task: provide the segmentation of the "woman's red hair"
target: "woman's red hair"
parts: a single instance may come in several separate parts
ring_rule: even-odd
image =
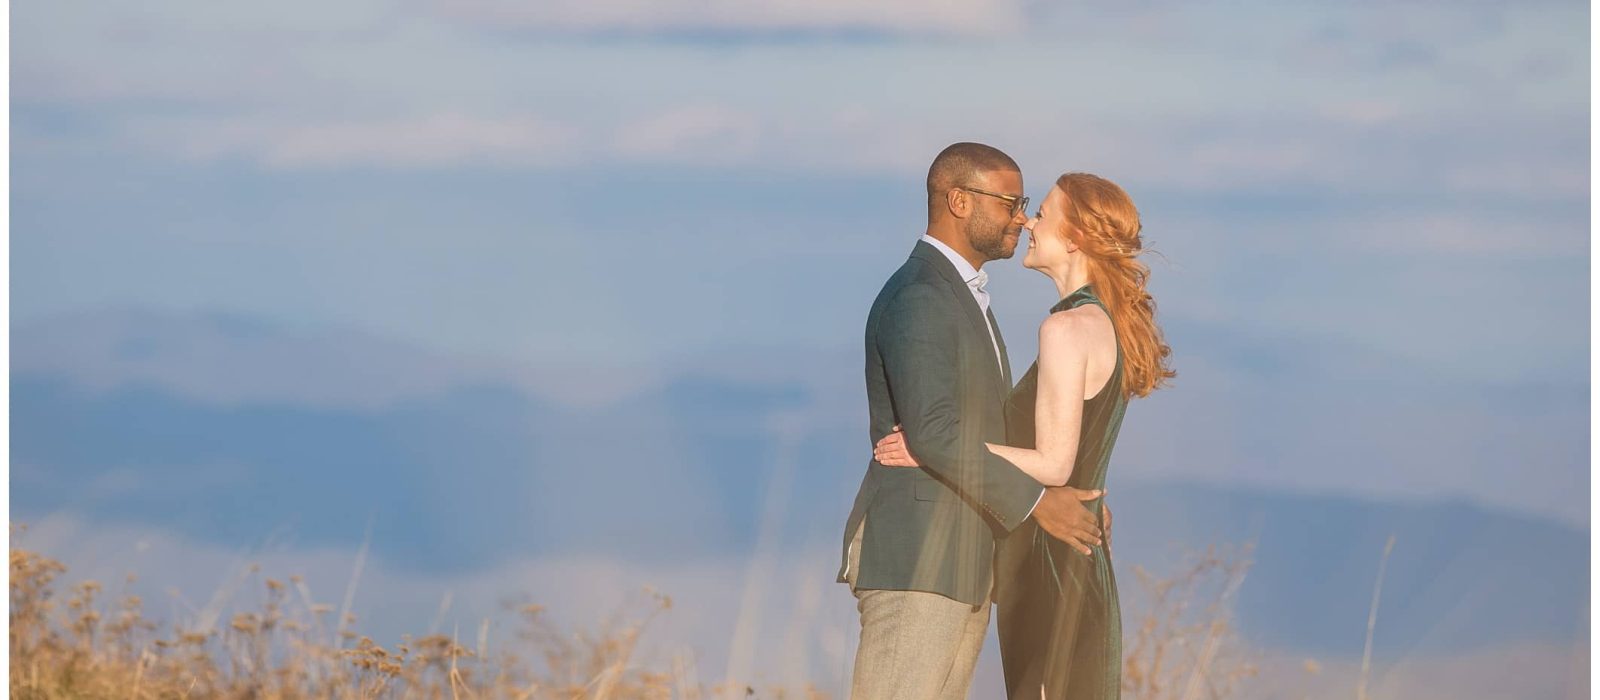
[[[1066,173],[1055,184],[1067,196],[1066,219],[1069,230],[1064,232],[1085,254],[1088,262],[1089,282],[1108,309],[1124,357],[1123,390],[1129,396],[1143,397],[1166,384],[1176,373],[1167,365],[1171,352],[1155,319],[1155,301],[1146,288],[1150,269],[1136,259],[1143,249],[1139,214],[1131,199],[1122,188],[1106,179],[1088,173]]]

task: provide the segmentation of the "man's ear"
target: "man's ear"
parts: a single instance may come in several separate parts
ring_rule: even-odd
[[[958,188],[951,188],[946,193],[945,199],[948,210],[955,218],[962,219],[966,218],[971,214],[971,194]]]

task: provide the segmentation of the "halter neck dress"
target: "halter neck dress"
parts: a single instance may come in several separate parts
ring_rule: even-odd
[[[996,555],[996,616],[1008,697],[1016,699],[1039,699],[1041,685],[1048,700],[1115,700],[1121,695],[1122,639],[1119,602],[1109,549],[1095,544],[1089,557],[1042,531],[1031,518],[1002,541]],[[1088,490],[1104,488],[1109,460],[1120,429],[1128,398],[1122,387],[1124,360],[1119,342],[1115,367],[1102,390],[1084,403],[1078,450],[1068,486]],[[1025,448],[1035,448],[1035,407],[1038,395],[1038,364],[1036,360],[1008,396],[1006,407],[1008,445]],[[1088,304],[1106,306],[1087,284],[1062,299],[1050,309],[1053,314]],[[1082,502],[1095,513],[1103,530],[1102,498]]]

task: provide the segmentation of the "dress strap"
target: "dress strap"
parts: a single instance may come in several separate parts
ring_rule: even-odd
[[[1086,284],[1069,294],[1054,305],[1051,309],[1051,313],[1062,311],[1077,307],[1087,303],[1093,303],[1105,309],[1105,305],[1095,293],[1091,285]]]
[[[1069,294],[1054,305],[1051,309],[1051,314],[1091,303],[1099,306],[1110,318],[1110,312],[1103,301],[1096,295],[1091,285],[1086,284]],[[1123,358],[1123,353],[1120,340],[1117,344],[1117,358],[1114,373],[1119,376],[1122,370]],[[1113,332],[1120,337],[1120,333],[1116,328],[1115,320],[1112,318]]]

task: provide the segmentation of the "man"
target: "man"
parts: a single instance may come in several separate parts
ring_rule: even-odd
[[[977,143],[956,143],[938,154],[928,172],[928,227],[909,258],[883,287],[870,310],[866,331],[866,377],[872,445],[901,423],[910,449],[925,466],[909,470],[870,462],[846,526],[844,560],[837,579],[852,585],[862,625],[851,692],[856,700],[966,698],[989,619],[996,540],[1031,516],[1050,534],[1066,540],[1100,536],[1094,517],[1080,502],[1098,494],[1064,488],[1046,489],[1014,465],[988,451],[984,442],[1005,443],[1004,402],[1012,383],[1003,339],[988,306],[984,262],[1012,257],[1026,218],[1021,172],[1014,160],[999,150]]]

